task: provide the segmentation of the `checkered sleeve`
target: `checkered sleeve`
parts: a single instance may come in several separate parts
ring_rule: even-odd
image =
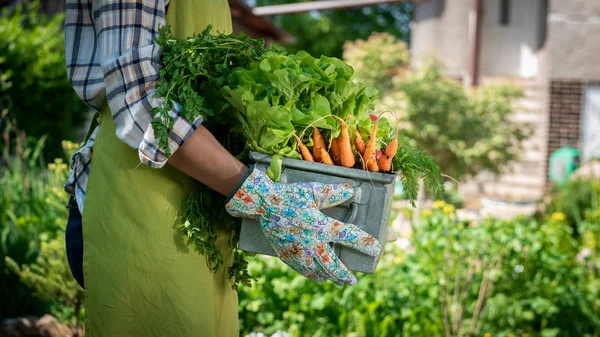
[[[168,160],[164,151],[158,147],[158,140],[154,138],[154,132],[151,122],[154,117],[152,109],[163,104],[162,99],[155,96],[156,86],[160,64],[160,48],[154,40],[160,27],[165,24],[165,0],[101,0],[93,2],[94,26],[96,30],[100,65],[103,73],[106,96],[115,123],[117,136],[128,145],[138,150],[141,162],[152,167],[162,167]],[[171,153],[175,152],[202,122],[201,118],[191,121],[184,119],[180,114],[180,105],[174,104],[175,108],[170,112],[174,120],[174,127],[169,133],[169,146]]]

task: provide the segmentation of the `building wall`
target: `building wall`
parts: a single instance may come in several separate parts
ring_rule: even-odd
[[[539,51],[544,44],[543,33],[545,26],[544,0],[510,0],[509,24],[500,25],[500,0],[483,0],[483,10],[481,32],[480,73],[484,75],[501,76],[537,77],[539,68]],[[411,30],[411,47],[413,66],[419,66],[428,55],[434,54],[441,58],[452,75],[465,75],[469,62],[469,53],[470,49],[468,33],[469,23],[469,14],[473,7],[473,0],[428,0],[417,3]]]
[[[539,34],[543,24],[542,17],[542,0],[510,1],[508,23],[504,26],[500,21],[500,0],[483,0],[483,9],[480,66],[481,73],[486,75],[517,76],[527,78],[535,77],[538,73],[538,51],[542,44]]]
[[[550,78],[582,80],[589,80],[600,79],[600,43],[596,40],[600,34],[600,1],[594,0],[552,0],[548,20],[548,40],[550,52]]]
[[[430,0],[416,4],[414,19],[411,25],[411,56],[413,66],[417,66],[432,55],[439,56],[448,68],[449,72],[454,75],[463,75],[468,64],[468,18],[469,12],[473,6],[473,0]]]

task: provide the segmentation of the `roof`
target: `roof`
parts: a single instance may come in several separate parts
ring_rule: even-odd
[[[229,0],[232,18],[233,20],[238,22],[251,29],[253,31],[243,32],[255,38],[268,38],[275,41],[290,44],[295,43],[295,38],[287,32],[281,29],[267,19],[253,14],[252,8],[244,3],[243,0]],[[252,36],[254,32],[261,36]]]

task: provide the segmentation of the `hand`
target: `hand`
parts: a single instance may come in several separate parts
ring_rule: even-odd
[[[253,218],[259,223],[269,242],[281,260],[302,275],[318,282],[332,281],[339,285],[346,283],[353,285],[357,282],[356,278],[339,259],[334,253],[330,243],[338,243],[372,256],[377,256],[381,250],[381,245],[375,238],[352,224],[345,224],[322,213],[320,209],[336,206],[353,196],[353,188],[347,184],[300,183],[286,184],[274,183],[264,172],[251,167],[249,176],[245,179],[240,187],[226,204],[226,209],[232,216]]]

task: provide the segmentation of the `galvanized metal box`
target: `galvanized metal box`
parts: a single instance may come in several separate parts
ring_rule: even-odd
[[[350,183],[354,189],[354,196],[342,204],[335,207],[322,210],[325,214],[346,223],[352,223],[378,239],[382,245],[386,242],[393,196],[395,175],[391,174],[375,173],[357,169],[351,169],[294,159],[284,158],[280,183],[307,182],[336,183]],[[256,221],[249,219],[243,219],[238,248],[248,252],[276,256],[274,252]],[[344,246],[334,245],[335,252],[344,264],[352,271],[368,273],[373,273],[381,256],[371,257]],[[251,151],[250,158],[258,169],[266,171],[271,163],[271,156]]]

